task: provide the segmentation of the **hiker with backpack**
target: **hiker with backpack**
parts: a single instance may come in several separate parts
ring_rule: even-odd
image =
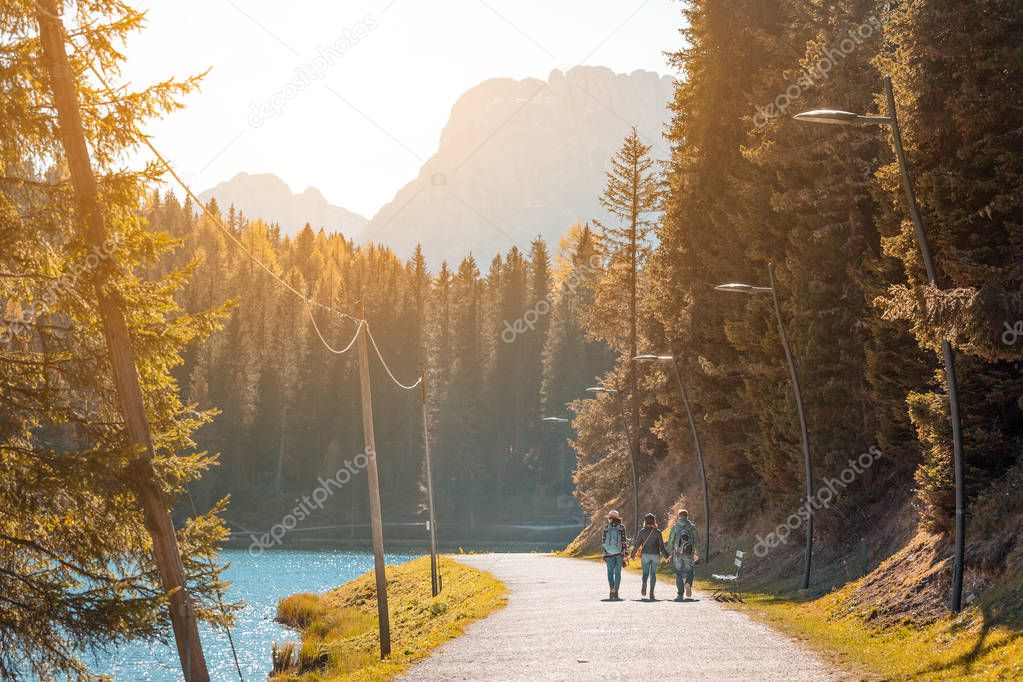
[[[641,556],[642,574],[642,596],[647,596],[647,585],[649,577],[649,600],[655,601],[656,572],[661,559],[668,559],[670,555],[664,542],[662,533],[656,524],[655,514],[647,513],[644,520],[644,528],[640,530],[631,554],[631,558],[635,558],[638,552]]]
[[[602,537],[603,557],[607,566],[607,574],[610,591],[609,599],[619,599],[618,593],[621,581],[622,568],[626,563],[626,556],[628,545],[625,528],[618,510],[612,510],[608,514]]]
[[[683,509],[679,512],[678,519],[671,529],[668,545],[671,550],[672,559],[676,575],[677,599],[691,598],[695,564],[699,562],[699,556],[694,552],[698,542],[698,533],[696,527],[689,519],[689,512]]]

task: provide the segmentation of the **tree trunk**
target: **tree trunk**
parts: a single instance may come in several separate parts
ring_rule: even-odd
[[[129,442],[139,450],[141,456],[132,468],[131,477],[144,513],[145,526],[152,539],[154,557],[164,590],[168,596],[171,620],[184,677],[189,682],[208,682],[209,677],[193,610],[185,584],[184,571],[173,525],[152,465],[154,452],[138,374],[130,343],[129,331],[116,293],[105,288],[103,272],[110,268],[97,269],[96,295],[115,385]],[[98,199],[97,183],[93,172],[78,107],[77,94],[66,52],[63,26],[58,15],[55,0],[38,0],[37,14],[45,66],[50,78],[63,146],[67,159],[79,212],[84,224],[87,243],[94,248],[103,248],[108,238]]]

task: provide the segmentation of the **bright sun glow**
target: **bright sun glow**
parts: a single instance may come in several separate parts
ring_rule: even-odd
[[[546,78],[553,69],[566,69],[577,64],[602,65],[624,74],[639,69],[670,74],[661,49],[679,42],[680,6],[669,0],[571,0],[559,2],[492,0],[359,0],[352,2],[241,0],[182,0],[175,2],[146,2],[148,26],[130,41],[125,79],[138,84],[210,70],[199,93],[185,99],[186,108],[152,124],[148,132],[198,192],[243,171],[276,173],[298,193],[311,185],[320,189],[329,201],[371,217],[420,167],[434,151],[453,103],[468,89],[489,78]]]

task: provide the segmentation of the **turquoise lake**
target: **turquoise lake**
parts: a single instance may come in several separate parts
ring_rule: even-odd
[[[373,554],[347,551],[306,551],[272,550],[255,557],[242,548],[222,552],[222,561],[231,563],[225,575],[232,583],[225,597],[226,601],[243,601],[248,605],[240,613],[231,631],[241,664],[244,680],[264,680],[271,668],[271,643],[297,639],[297,634],[273,621],[278,599],[297,592],[325,592],[373,569]],[[169,682],[183,679],[173,643],[165,645],[157,642],[132,644],[94,657],[85,656],[95,673],[112,676],[115,681],[138,681]],[[219,681],[239,680],[227,638],[223,631],[203,627],[202,633],[203,644],[212,680]],[[399,564],[419,556],[412,554],[387,554],[387,564]]]

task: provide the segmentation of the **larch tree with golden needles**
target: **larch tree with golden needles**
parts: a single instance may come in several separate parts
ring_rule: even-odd
[[[659,179],[651,153],[652,146],[642,142],[634,127],[611,160],[606,183],[600,202],[610,215],[613,222],[594,221],[606,271],[597,283],[593,304],[587,317],[588,330],[592,337],[604,341],[621,354],[621,361],[626,364],[626,384],[623,388],[631,402],[630,417],[633,434],[638,434],[639,418],[639,397],[636,390],[636,370],[630,359],[638,354],[641,289],[641,277],[651,251],[649,239],[661,201]]]
[[[148,188],[159,178],[155,168],[134,172],[120,168],[124,155],[140,143],[136,130],[141,121],[176,108],[175,98],[195,86],[195,81],[167,81],[137,92],[119,91],[113,99],[84,76],[91,65],[108,76],[116,75],[121,56],[115,48],[142,23],[142,15],[124,3],[85,1],[63,5],[65,22],[77,48],[69,50],[87,142],[99,184],[99,201],[110,236],[100,249],[85,243],[40,46],[36,3],[25,0],[0,4],[0,84],[5,108],[0,143],[0,401],[0,678],[88,675],[81,653],[138,638],[165,638],[169,631],[166,596],[152,557],[152,547],[138,499],[138,451],[127,442],[97,307],[97,282],[104,282],[125,313],[153,442],[156,483],[169,505],[215,461],[195,448],[191,433],[212,415],[182,401],[171,370],[181,363],[183,349],[217,329],[218,312],[185,313],[173,299],[190,274],[186,266],[152,280],[143,274],[176,244],[168,235],[149,231],[140,214]],[[199,619],[221,622],[230,617],[214,607],[222,569],[210,560],[226,532],[214,513],[189,519],[177,532],[187,584]]]

